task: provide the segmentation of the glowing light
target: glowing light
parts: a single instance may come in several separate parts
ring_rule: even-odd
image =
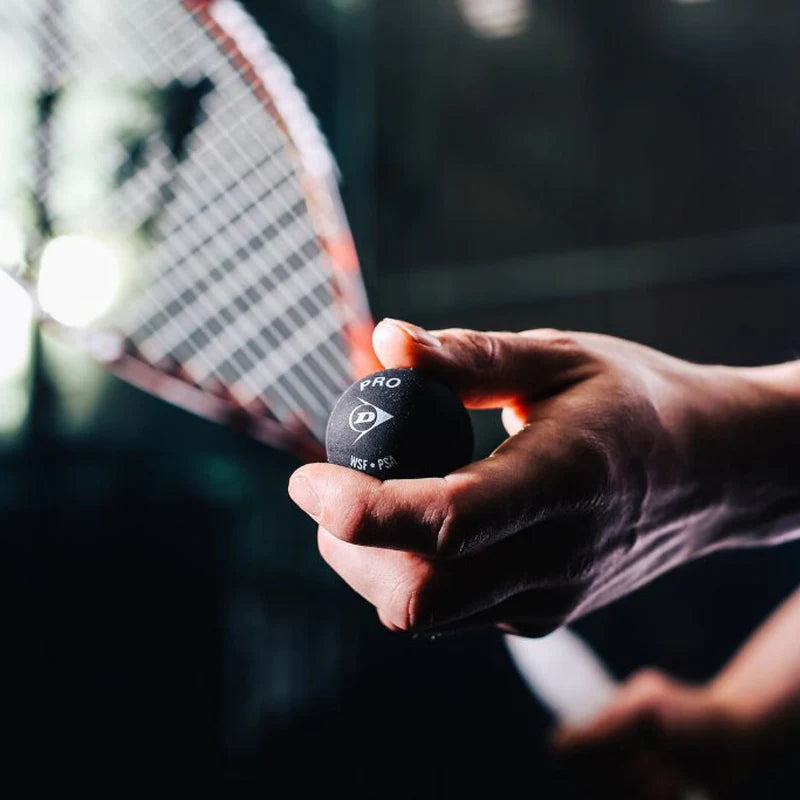
[[[22,229],[10,215],[0,212],[0,268],[15,268],[21,265],[25,256],[25,237]]]
[[[19,380],[27,372],[32,350],[32,328],[34,312],[32,301],[25,290],[7,274],[0,270],[0,382]]]
[[[466,21],[474,32],[486,38],[506,38],[521,34],[530,26],[534,17],[534,8],[532,0],[456,0]]]
[[[44,312],[62,324],[73,327],[87,327],[108,313],[116,300],[122,281],[122,267],[116,252],[99,241],[84,236],[64,236],[53,240],[46,247],[42,255],[38,281],[39,301]]]

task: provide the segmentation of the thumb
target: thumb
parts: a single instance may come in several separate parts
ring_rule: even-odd
[[[524,333],[492,332],[452,329],[431,332],[407,322],[386,318],[376,328],[373,338],[375,352],[385,368],[418,368],[438,377],[460,395],[465,404],[472,408],[499,408],[550,396],[578,379],[578,372],[585,359],[576,343],[567,335],[551,330],[528,331]]]

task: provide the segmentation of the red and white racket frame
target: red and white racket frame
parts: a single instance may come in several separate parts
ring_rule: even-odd
[[[332,266],[331,289],[342,324],[341,331],[347,345],[353,380],[380,368],[372,348],[373,321],[362,280],[357,252],[338,191],[338,170],[326,142],[289,71],[270,46],[261,28],[235,0],[166,0],[182,4],[247,83],[255,97],[288,138],[302,168],[302,189],[319,241]],[[295,424],[277,421],[262,401],[243,407],[221,386],[199,386],[176,364],[150,365],[131,344],[105,332],[68,329],[40,313],[44,327],[57,329],[59,337],[81,348],[115,374],[134,386],[198,415],[230,426],[273,447],[291,452],[307,461],[325,460],[324,444],[314,437],[299,416]]]

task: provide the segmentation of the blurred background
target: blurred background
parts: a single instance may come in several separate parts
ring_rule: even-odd
[[[698,361],[758,364],[798,357],[800,321],[800,72],[797,68],[800,7],[788,0],[563,0],[249,0],[246,4],[291,66],[322,122],[343,172],[343,191],[376,316],[391,315],[427,325],[514,329],[546,326],[607,332]],[[37,368],[23,383],[15,378],[33,354],[6,315],[0,371],[0,592],[2,607],[5,763],[32,779],[139,781],[196,792],[215,784],[233,795],[268,792],[285,779],[298,797],[331,793],[384,798],[573,797],[570,777],[547,752],[548,715],[524,689],[497,635],[477,634],[431,643],[389,635],[369,609],[330,573],[316,554],[314,527],[288,502],[285,485],[299,462],[135,391],[48,338],[38,344]],[[682,569],[577,625],[620,677],[648,663],[691,681],[709,678],[764,616],[797,585],[800,545],[769,551],[720,555]],[[503,436],[496,414],[476,417],[482,454]],[[794,796],[775,786],[765,797]],[[46,754],[47,776],[36,770]]]

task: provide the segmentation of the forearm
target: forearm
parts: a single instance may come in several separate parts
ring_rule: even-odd
[[[647,385],[650,399],[657,413],[657,426],[667,434],[656,436],[643,461],[645,465],[641,502],[635,508],[633,546],[617,560],[617,577],[601,586],[599,594],[589,597],[576,616],[612,601],[671,568],[720,550],[773,545],[800,537],[800,363],[758,368],[742,368],[694,365],[660,356]],[[631,517],[620,513],[621,530]],[[623,455],[635,448],[618,448]],[[624,500],[630,493],[617,492]],[[633,472],[626,466],[623,475]]]
[[[756,514],[761,514],[749,532],[745,527],[751,523],[745,514],[737,534],[748,544],[775,544],[800,536],[800,362],[742,371],[746,378],[753,380],[754,389],[753,404],[748,406],[741,422],[742,446],[737,448],[731,458],[740,475],[737,484],[745,503],[752,500]]]
[[[764,382],[783,394],[792,402],[800,403],[800,360],[777,365],[754,368],[747,370]]]
[[[688,526],[694,539],[690,546],[695,555],[704,555],[715,550],[733,547],[772,545],[800,536],[800,362],[760,368],[700,368],[711,370],[705,377],[706,390],[699,386],[694,393],[697,399],[688,416],[689,422],[684,431],[686,456],[694,477],[686,484],[696,492],[688,506],[694,514]]]
[[[797,590],[751,638],[711,684],[711,693],[722,706],[750,725],[758,725],[800,728],[800,590]]]

